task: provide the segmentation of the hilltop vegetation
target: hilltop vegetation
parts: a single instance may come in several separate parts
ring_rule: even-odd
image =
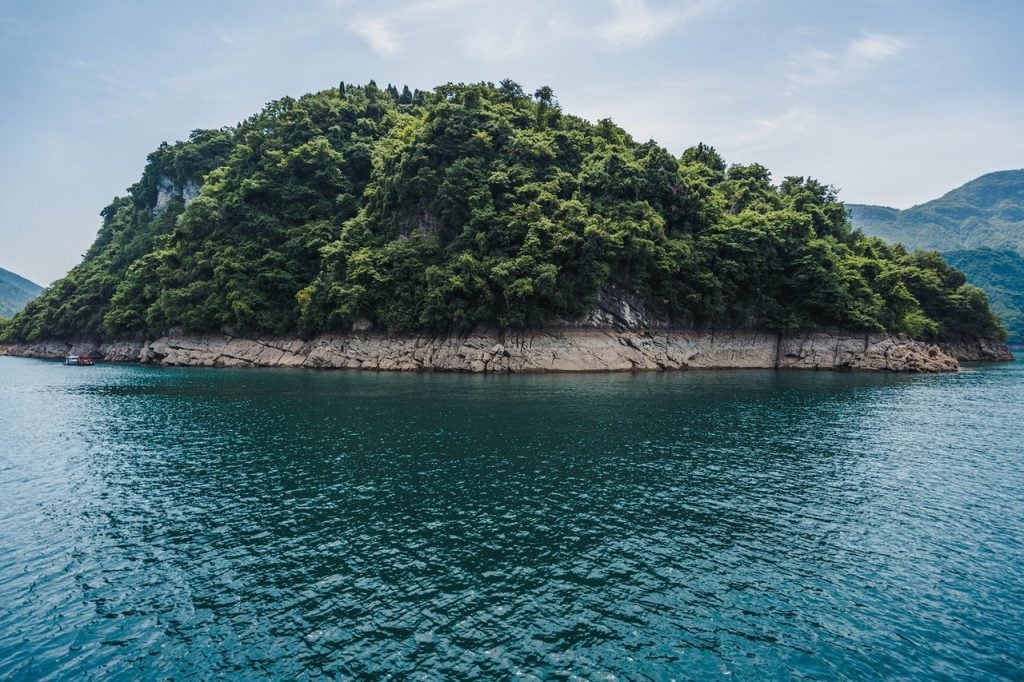
[[[1008,329],[1010,342],[1024,343],[1024,169],[986,174],[937,199],[903,211],[887,207],[855,204],[848,205],[854,226],[865,233],[912,247],[941,251],[951,263],[964,272],[971,283],[983,289]]]
[[[9,316],[18,312],[30,301],[43,291],[42,287],[10,271],[0,268],[0,318]]]
[[[727,165],[713,148],[700,144],[676,157],[653,141],[638,143],[609,119],[593,123],[562,112],[548,87],[529,96],[511,80],[499,84],[445,85],[431,92],[347,86],[275,102],[235,128],[194,131],[188,141],[162,146],[150,156],[141,180],[102,212],[103,226],[83,262],[13,319],[4,332],[7,339],[28,340],[82,336],[157,335],[171,329],[309,335],[348,328],[362,318],[389,332],[460,332],[477,326],[532,327],[580,317],[593,307],[600,289],[614,285],[636,294],[656,313],[681,325],[794,331],[824,327],[903,332],[922,339],[998,335],[1002,332],[982,293],[936,254],[907,251],[852,230],[834,189],[813,179],[789,176],[776,186],[762,165]]]

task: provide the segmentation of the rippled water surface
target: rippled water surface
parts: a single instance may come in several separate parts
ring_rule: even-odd
[[[561,678],[620,679],[908,678],[1021,678],[1024,668],[1024,362],[936,377],[759,371],[567,376],[477,376],[160,369],[129,366],[66,367],[50,362],[0,357],[0,678],[213,677]]]

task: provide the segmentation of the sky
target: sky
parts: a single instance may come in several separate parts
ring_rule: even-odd
[[[47,286],[77,264],[96,235],[100,210],[139,178],[147,155],[163,141],[184,140],[192,129],[234,125],[277,98],[370,81],[427,90],[443,83],[516,80],[529,92],[549,84],[564,111],[593,120],[610,117],[639,141],[654,139],[675,154],[700,141],[715,146],[728,162],[763,164],[777,181],[788,175],[812,176],[839,189],[842,200],[905,208],[934,198],[985,172],[1024,167],[1024,3],[1018,0],[963,2],[884,0],[829,2],[794,0],[533,0],[274,1],[0,0],[0,266]]]

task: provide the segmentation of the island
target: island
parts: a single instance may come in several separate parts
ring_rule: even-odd
[[[283,97],[234,127],[193,131],[187,141],[162,145],[149,156],[141,179],[102,211],[103,225],[82,262],[0,327],[0,353],[50,358],[74,354],[165,365],[342,367],[385,370],[590,371],[742,367],[938,371],[956,370],[959,360],[1010,360],[1005,330],[983,294],[935,251],[913,251],[855,231],[835,188],[808,177],[786,177],[776,185],[764,165],[727,164],[713,147],[700,143],[675,156],[654,141],[638,142],[608,118],[593,123],[563,111],[549,87],[529,93],[512,80],[498,83],[446,84],[430,91],[347,84],[298,98]]]

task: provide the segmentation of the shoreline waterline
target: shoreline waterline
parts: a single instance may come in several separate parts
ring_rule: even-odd
[[[51,341],[0,346],[0,354],[52,358],[75,354],[115,362],[204,367],[295,367],[389,371],[514,372],[602,372],[748,368],[936,372],[957,370],[957,361],[1006,361],[1014,359],[1005,344],[980,338],[955,344],[926,344],[901,335],[840,332],[818,332],[789,335],[734,331],[640,330],[575,328],[511,333],[486,330],[458,336],[395,336],[367,333],[323,335],[310,340],[265,336],[250,338],[225,335],[174,335],[147,341]]]

